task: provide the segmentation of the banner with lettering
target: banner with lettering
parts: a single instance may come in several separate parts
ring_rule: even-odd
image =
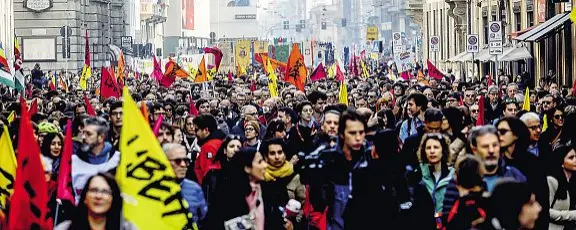
[[[414,53],[410,52],[402,52],[395,56],[394,59],[397,69],[399,73],[402,72],[408,71],[414,68],[415,66],[414,57]]]

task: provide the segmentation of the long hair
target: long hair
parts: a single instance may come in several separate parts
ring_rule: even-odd
[[[530,132],[527,126],[518,118],[514,116],[507,116],[500,119],[496,124],[496,128],[501,122],[506,122],[509,126],[511,131],[517,138],[515,145],[514,153],[512,153],[515,158],[520,158],[526,156],[523,154],[530,154],[527,151],[530,141]],[[501,151],[506,150],[503,148],[501,148]]]
[[[228,135],[224,140],[217,151],[215,158],[215,162],[220,162],[221,166],[223,166],[223,167],[228,164],[228,160],[226,155],[225,152],[226,149],[228,144],[232,141],[234,140],[238,140],[242,145],[243,142],[242,137],[237,135]]]
[[[233,193],[241,197],[246,197],[251,191],[250,181],[249,176],[245,171],[245,167],[252,168],[252,162],[255,157],[257,152],[256,148],[248,147],[243,147],[233,157],[230,162],[230,166],[228,171],[230,180],[232,184],[231,188],[235,188],[237,192]]]
[[[110,187],[112,194],[112,203],[110,209],[106,215],[106,230],[115,230],[119,229],[121,225],[122,213],[122,207],[123,203],[120,190],[118,185],[114,178],[108,174],[104,173],[98,173],[88,179],[81,193],[81,197],[76,209],[73,215],[72,219],[72,223],[69,229],[74,230],[78,230],[91,229],[88,220],[88,207],[84,204],[89,188],[89,186],[92,180],[97,177],[102,177]]]
[[[42,155],[43,155],[50,158],[51,159],[55,159],[60,157],[61,156],[55,157],[51,154],[50,146],[51,148],[51,143],[54,139],[58,137],[60,139],[61,143],[62,146],[61,151],[63,150],[64,141],[64,137],[59,133],[48,133],[44,138],[41,148],[41,151]]]
[[[263,140],[274,138],[276,132],[280,132],[285,131],[285,124],[282,120],[276,119],[273,120],[269,122],[265,134]]]
[[[555,178],[558,182],[558,187],[554,198],[565,200],[570,193],[570,197],[576,197],[576,187],[575,182],[568,181],[564,172],[564,168],[562,166],[564,162],[564,158],[567,156],[570,151],[575,150],[574,145],[559,145],[552,153],[550,159],[550,166],[549,175]],[[576,203],[575,199],[570,199],[571,206]]]
[[[421,163],[428,164],[429,162],[426,155],[425,148],[426,150],[426,145],[429,140],[435,140],[439,142],[441,146],[442,150],[442,154],[440,162],[441,166],[442,173],[443,175],[448,173],[448,168],[447,163],[451,159],[447,159],[450,157],[449,148],[450,143],[448,137],[444,135],[440,134],[425,134],[423,137],[418,150],[418,157]]]

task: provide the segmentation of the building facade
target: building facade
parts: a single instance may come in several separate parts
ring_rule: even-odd
[[[200,53],[200,49],[209,45],[210,33],[210,0],[170,0],[170,7],[168,10],[168,18],[166,24],[169,26],[164,27],[164,50],[166,55],[188,55]]]
[[[85,35],[87,31],[91,57],[91,64],[94,68],[98,68],[117,58],[121,44],[122,37],[131,34],[129,24],[126,20],[131,1],[117,0],[81,0],[77,1],[59,0],[12,0],[14,5],[14,19],[15,33],[19,37],[22,48],[24,67],[31,68],[37,63],[44,69],[55,70],[68,70],[73,72],[80,71],[84,63],[85,51]],[[67,35],[69,40],[65,40],[63,35]],[[67,30],[63,27],[70,28]]]
[[[210,20],[210,31],[213,33],[211,38],[217,41],[222,40],[244,38],[253,38],[257,39],[260,33],[260,28],[257,19],[257,8],[258,0],[210,0],[210,12],[209,16]]]
[[[14,22],[13,5],[13,1],[0,1],[0,41],[5,51],[6,58],[7,58],[9,63],[11,63],[13,59],[14,55],[14,51],[13,47],[14,41]]]
[[[568,16],[575,2],[571,0],[566,2],[555,3],[551,1],[533,0],[514,0],[510,1],[480,0],[470,0],[466,1],[454,0],[425,0],[423,10],[423,60],[430,59],[441,69],[445,71],[452,69],[456,76],[469,78],[497,74],[498,69],[502,69],[504,73],[514,78],[524,73],[531,78],[530,82],[535,83],[550,72],[557,77],[558,83],[566,86],[571,85],[576,75],[576,59],[574,53],[576,49],[576,26],[571,23]],[[491,55],[489,51],[489,26],[491,21],[502,21],[503,41],[503,53],[499,55]],[[467,53],[465,46],[467,34],[477,34],[479,38],[479,45],[480,51],[473,56]],[[432,52],[429,43],[430,36],[440,36],[439,52]]]

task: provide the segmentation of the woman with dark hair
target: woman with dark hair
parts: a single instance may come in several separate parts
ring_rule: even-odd
[[[272,119],[268,124],[263,140],[266,140],[274,138],[280,138],[284,140],[286,139],[286,128],[285,124],[282,120],[278,119]]]
[[[57,174],[59,170],[60,156],[62,152],[64,141],[64,137],[59,133],[48,133],[44,138],[41,148],[41,154],[42,152],[41,159],[46,163],[52,165],[52,172],[53,178],[57,178]]]
[[[55,227],[54,230],[73,230],[96,229],[112,229],[129,230],[138,229],[135,225],[122,218],[122,209],[123,203],[120,190],[117,183],[112,176],[102,173],[98,173],[88,179],[86,184],[81,193],[81,198],[75,211],[72,220],[65,221]]]
[[[435,213],[441,213],[442,211],[444,196],[447,187],[454,174],[454,169],[448,166],[449,150],[449,142],[446,137],[440,134],[425,134],[420,145],[418,156],[420,160],[420,166],[422,173],[422,182],[432,197],[435,207]]]
[[[527,179],[528,184],[536,196],[537,201],[543,206],[542,214],[537,222],[538,229],[546,228],[548,220],[548,192],[546,184],[546,175],[548,160],[546,160],[549,156],[543,156],[539,158],[527,151],[530,139],[530,132],[527,126],[521,120],[514,116],[507,116],[500,119],[496,124],[499,135],[500,146],[500,150],[502,157],[506,163],[506,166],[511,166],[517,168]],[[545,167],[534,167],[540,165]]]
[[[559,143],[563,130],[565,118],[564,107],[562,106],[556,106],[549,111],[546,116],[548,125],[547,129],[542,132],[539,139],[538,144],[542,152],[548,153],[552,152],[554,146]]]
[[[568,143],[576,143],[576,129],[566,128],[568,129],[563,129],[563,131],[560,135],[560,139],[558,142],[559,145],[562,144],[564,145]],[[570,111],[565,114],[564,123],[563,127],[576,127],[576,112],[572,111]]]
[[[442,112],[444,116],[442,122],[442,132],[448,135],[450,139],[449,153],[450,153],[449,161],[449,165],[453,165],[456,161],[458,157],[466,154],[466,146],[467,140],[462,132],[464,128],[464,115],[460,109],[452,107],[448,107],[450,108],[443,109]]]
[[[573,146],[558,146],[552,155],[552,159],[550,159],[551,169],[547,179],[549,192],[550,208],[550,220],[549,229],[553,230],[572,229],[576,224],[576,211],[575,207],[576,199],[576,185],[571,178],[576,171],[576,151]]]
[[[377,112],[378,121],[378,124],[380,129],[394,129],[396,124],[396,118],[393,113],[391,109],[383,109]]]
[[[482,229],[514,230],[519,229],[532,229],[536,228],[536,221],[541,213],[542,208],[536,199],[530,188],[526,183],[517,182],[509,180],[511,181],[504,181],[497,184],[490,197],[486,221],[485,220],[485,225]]]
[[[239,150],[242,146],[242,140],[240,136],[234,135],[230,135],[225,138],[217,152],[215,156],[215,164],[220,165],[220,168],[210,169],[203,180],[202,188],[205,195],[205,199],[209,206],[213,195],[218,185],[222,184],[229,183],[227,171],[229,168],[230,161],[233,157]]]
[[[228,170],[225,172],[227,177],[230,178],[229,183],[224,183],[215,188],[214,196],[210,205],[206,223],[206,229],[216,230],[221,229],[229,229],[224,226],[236,227],[240,225],[247,229],[266,230],[284,229],[282,218],[282,214],[279,210],[279,207],[275,207],[268,202],[270,198],[260,183],[264,181],[267,164],[262,155],[253,148],[241,148],[231,159]]]

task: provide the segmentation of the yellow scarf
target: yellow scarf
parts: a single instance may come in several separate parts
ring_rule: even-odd
[[[265,181],[276,181],[277,178],[283,178],[292,175],[294,172],[293,166],[290,162],[286,161],[280,168],[277,168],[270,165],[266,168],[265,177]]]

